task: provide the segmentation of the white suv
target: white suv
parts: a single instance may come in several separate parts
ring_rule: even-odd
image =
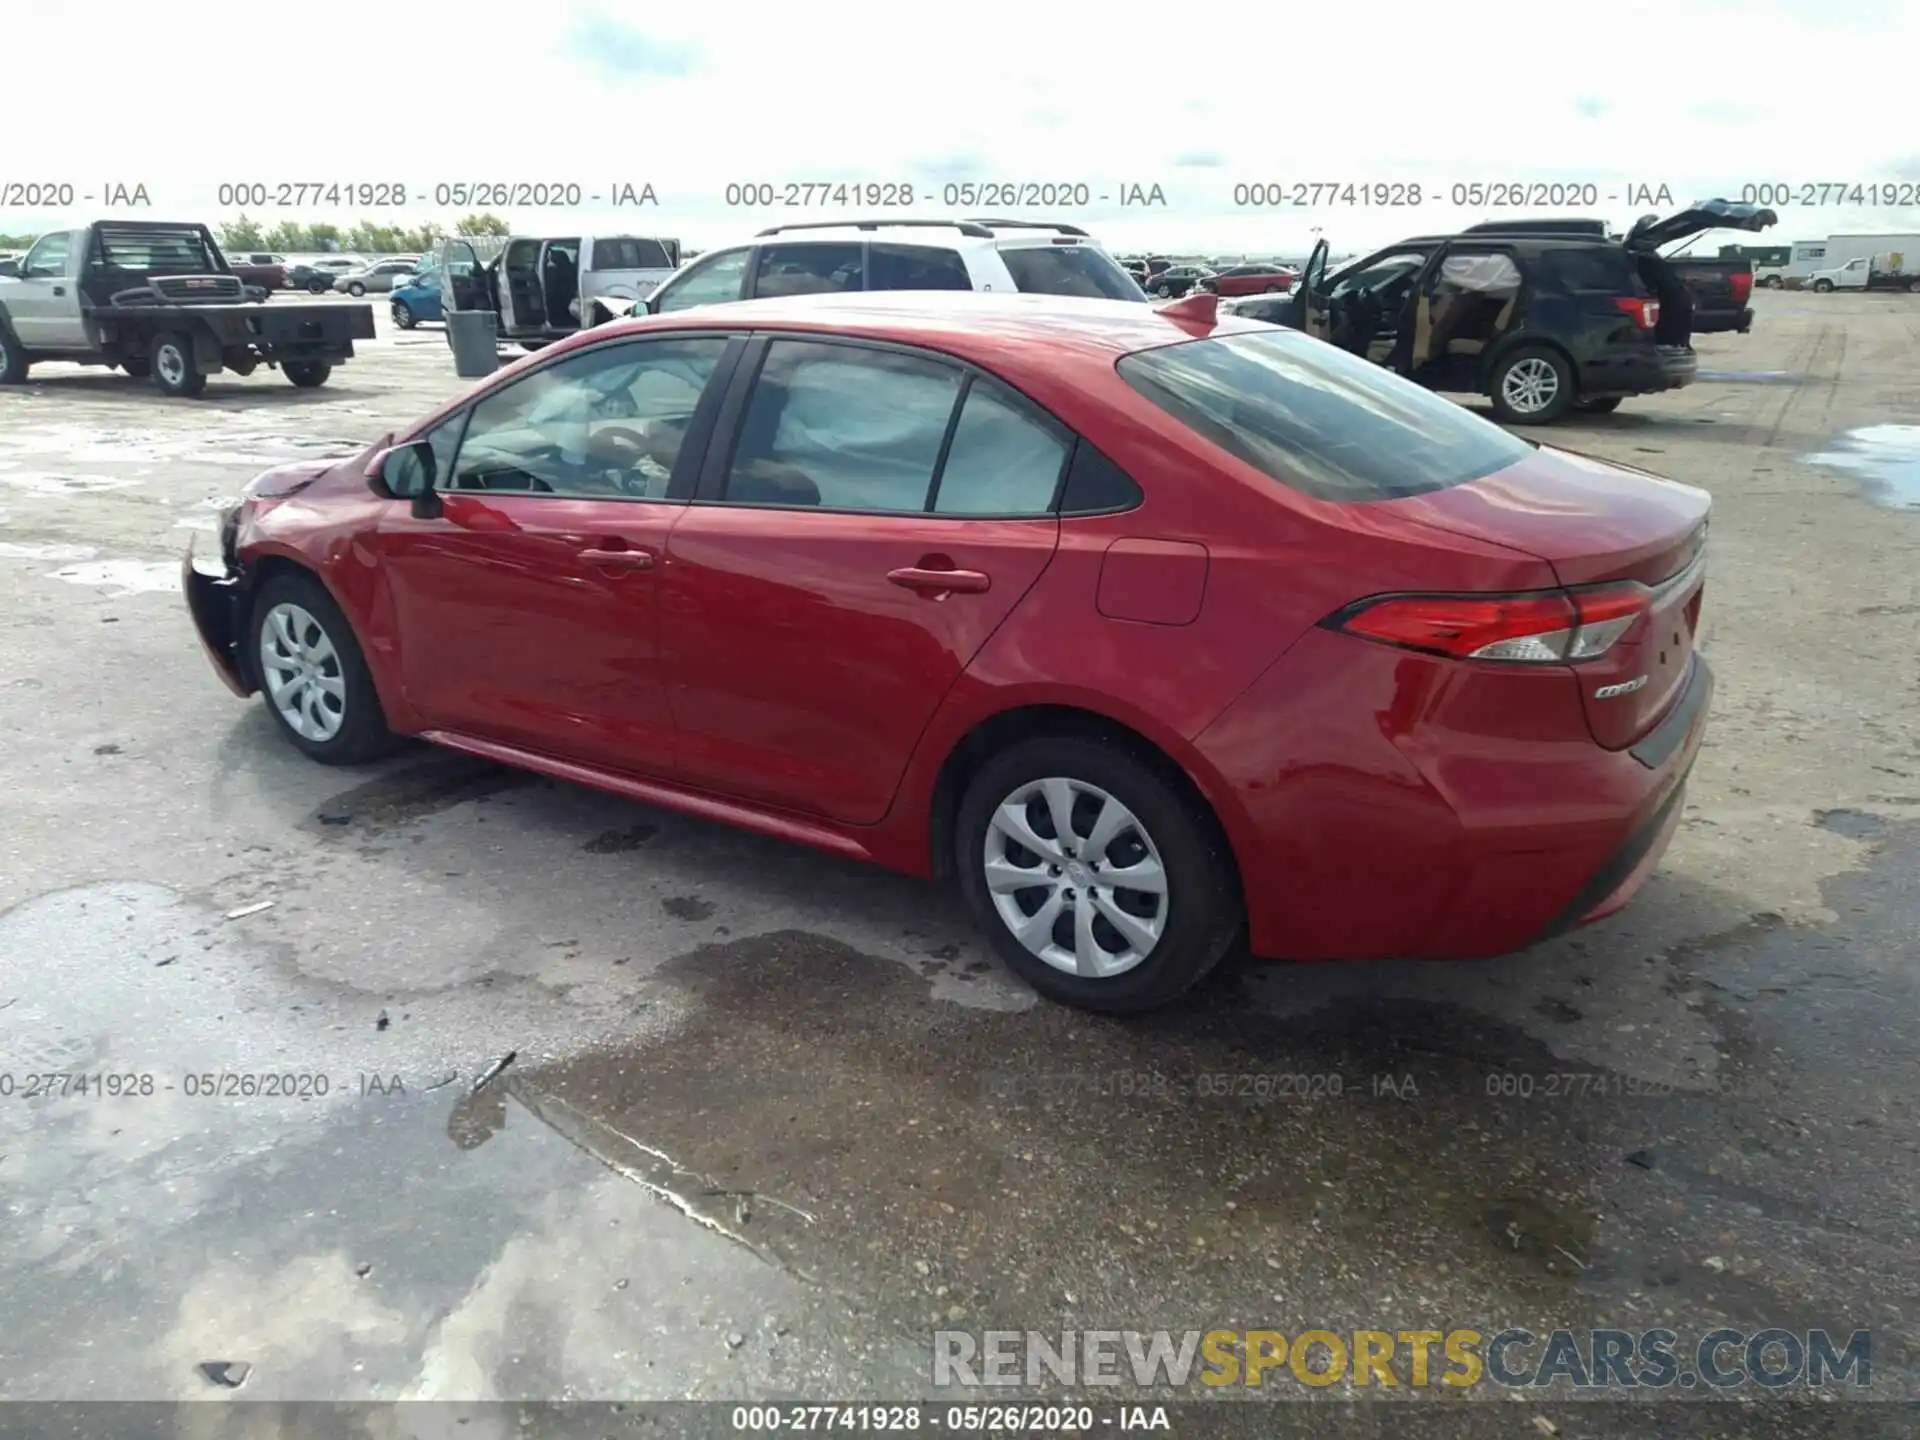
[[[866,290],[965,290],[1037,293],[1145,301],[1145,293],[1109,253],[1077,226],[1042,222],[1001,220],[881,220],[849,222],[810,222],[770,227],[745,243],[709,251],[663,284],[647,301],[646,309],[658,313],[751,298]]]

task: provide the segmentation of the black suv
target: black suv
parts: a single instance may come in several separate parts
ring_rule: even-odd
[[[1648,216],[1623,239],[1592,233],[1585,222],[1498,222],[1453,235],[1414,237],[1326,274],[1326,241],[1317,245],[1292,296],[1232,306],[1238,314],[1302,329],[1439,391],[1486,394],[1501,421],[1520,424],[1550,423],[1570,411],[1610,412],[1623,397],[1682,387],[1696,378],[1697,358],[1691,347],[1693,304],[1678,274],[1655,248],[1712,228],[1760,231],[1778,219],[1770,209],[1713,199],[1663,220]]]

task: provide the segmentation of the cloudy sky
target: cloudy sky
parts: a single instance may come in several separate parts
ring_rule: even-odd
[[[261,221],[457,218],[460,185],[539,184],[570,210],[491,206],[523,231],[561,233],[592,223],[712,245],[768,224],[854,213],[807,182],[911,186],[917,216],[981,213],[959,185],[1054,184],[1055,205],[994,211],[1079,221],[1117,248],[1300,251],[1320,227],[1338,253],[1500,213],[1597,213],[1622,222],[1669,203],[1781,185],[1779,240],[1850,230],[1920,230],[1920,206],[1889,208],[1839,188],[1889,182],[1894,204],[1920,187],[1920,3],[1814,0],[1481,3],[1467,0],[1377,0],[1363,7],[1212,1],[1200,6],[954,1],[720,0],[693,6],[618,0],[413,7],[335,0],[316,6],[217,7],[200,18],[100,0],[84,8],[112,51],[77,41],[72,10],[25,4],[7,17],[8,60],[9,135],[0,139],[0,233],[34,231],[101,212],[111,185],[145,185],[156,218],[231,219],[220,186],[263,186],[270,202],[246,208]],[[1578,185],[1542,211],[1496,211],[1458,185]],[[332,206],[324,189],[349,185],[405,187],[405,204]],[[1369,185],[1376,202],[1422,193],[1419,208],[1374,203],[1295,187]],[[778,206],[729,205],[728,185],[772,187]],[[622,186],[658,205],[614,207]]]

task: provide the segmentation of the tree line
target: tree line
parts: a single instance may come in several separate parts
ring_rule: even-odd
[[[505,236],[510,232],[507,222],[488,211],[463,216],[450,230],[433,222],[414,226],[400,226],[364,220],[349,226],[283,221],[269,227],[242,214],[234,220],[214,227],[217,239],[225,250],[302,254],[335,252],[385,254],[425,254],[447,236]],[[34,235],[14,236],[0,234],[0,249],[26,249],[38,238]]]

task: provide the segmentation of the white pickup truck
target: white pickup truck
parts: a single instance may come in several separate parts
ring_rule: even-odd
[[[443,269],[443,311],[493,310],[499,314],[499,338],[533,349],[628,313],[677,271],[680,261],[679,240],[623,235],[515,237],[485,245],[457,237],[443,242],[438,253]]]
[[[1903,252],[1883,252],[1868,256],[1858,256],[1840,266],[1814,271],[1808,278],[1808,288],[1823,293],[1845,289],[1874,290],[1899,290],[1920,293],[1920,253],[1910,258]]]
[[[132,377],[148,377],[164,394],[197,395],[213,372],[250,373],[262,364],[278,368],[293,385],[307,389],[325,384],[333,366],[353,357],[355,340],[375,338],[371,306],[276,301],[235,274],[205,225],[108,221],[43,235],[0,283],[0,384],[21,384],[35,361],[63,361],[119,368]]]

